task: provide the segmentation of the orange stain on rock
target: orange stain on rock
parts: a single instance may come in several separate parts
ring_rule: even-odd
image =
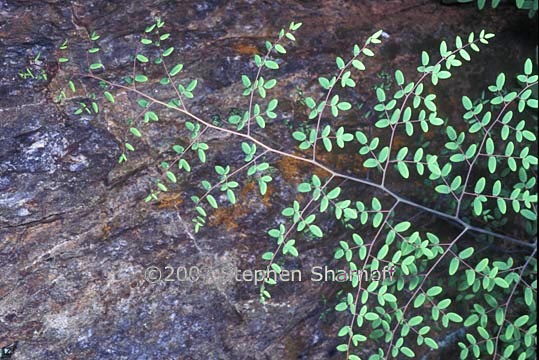
[[[208,225],[213,226],[224,225],[227,230],[234,230],[239,227],[238,220],[250,215],[250,204],[255,201],[259,203],[260,199],[266,207],[271,207],[271,198],[273,191],[273,189],[269,184],[265,195],[260,196],[258,184],[254,181],[246,181],[243,186],[237,194],[237,203],[233,205],[222,206],[211,211]]]
[[[183,204],[183,197],[178,193],[163,193],[165,194],[160,194],[159,198],[159,202],[156,205],[158,209],[163,209],[174,208],[179,205]]]
[[[280,172],[284,180],[292,184],[296,184],[302,181],[303,179],[310,178],[313,173],[323,179],[330,175],[329,173],[324,170],[320,168],[299,160],[289,157],[283,157],[276,162],[275,166]]]
[[[245,199],[252,199],[256,201],[261,200],[263,204],[267,207],[271,207],[271,197],[273,193],[273,188],[269,182],[266,193],[263,195],[260,194],[258,183],[254,181],[247,181],[247,182],[240,192],[240,198]]]
[[[239,226],[236,220],[238,217],[239,213],[243,207],[239,206],[228,206],[226,207],[222,206],[212,211],[208,224],[212,226],[224,225],[227,230],[236,230]]]
[[[259,51],[257,47],[250,44],[238,43],[232,46],[233,50],[242,55],[252,55],[259,54]]]

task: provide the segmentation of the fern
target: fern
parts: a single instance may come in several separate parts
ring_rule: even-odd
[[[241,75],[242,101],[225,123],[206,120],[189,111],[190,101],[195,97],[198,80],[183,77],[184,65],[176,61],[164,21],[158,19],[145,29],[139,50],[133,58],[133,71],[123,82],[113,82],[105,76],[105,65],[97,60],[99,34],[89,35],[88,60],[80,76],[74,76],[58,98],[65,103],[76,90],[75,82],[99,81],[101,88],[79,103],[76,113],[98,114],[102,101],[119,107],[118,92],[129,92],[139,97],[137,115],[127,123],[119,163],[125,163],[145,135],[146,127],[159,125],[159,109],[169,109],[182,116],[188,136],[184,144],[170,144],[174,159],[158,164],[162,174],[152,180],[146,202],[155,201],[195,165],[205,164],[212,147],[206,136],[209,129],[234,136],[245,159],[242,167],[224,163],[214,165],[214,177],[199,180],[193,197],[193,225],[196,233],[206,225],[208,214],[214,209],[237,202],[240,177],[245,175],[255,182],[262,197],[272,183],[275,170],[271,162],[275,155],[308,165],[316,171],[296,187],[300,195],[281,211],[286,220],[267,231],[273,245],[260,254],[266,265],[265,278],[259,292],[262,303],[268,301],[277,276],[283,272],[287,257],[299,257],[303,239],[326,237],[329,231],[320,220],[331,216],[346,226],[349,237],[335,243],[335,257],[352,275],[338,297],[335,309],[348,317],[336,335],[343,340],[336,348],[350,359],[359,359],[366,342],[378,349],[368,359],[415,357],[415,347],[440,348],[440,332],[462,331],[460,358],[492,356],[507,359],[527,359],[536,357],[536,301],[537,291],[536,230],[537,116],[537,77],[531,59],[525,60],[520,74],[500,74],[486,87],[487,95],[480,99],[462,95],[462,119],[444,120],[439,114],[433,87],[448,79],[495,35],[482,31],[455,38],[451,43],[442,41],[436,53],[422,52],[417,75],[394,71],[392,86],[377,87],[376,121],[371,132],[342,125],[337,121],[354,107],[344,94],[358,87],[358,78],[382,40],[381,30],[335,60],[335,74],[317,78],[324,96],[302,96],[309,123],[292,131],[291,136],[297,143],[297,149],[281,150],[263,136],[271,121],[279,117],[279,101],[270,94],[279,81],[275,76],[281,66],[280,56],[288,52],[287,46],[295,41],[301,23],[294,22],[280,31],[274,42],[266,42],[266,54],[253,57],[256,75]],[[335,169],[321,160],[328,152],[357,148],[357,158],[364,170],[355,174]],[[357,271],[384,272],[389,264],[398,268],[394,278],[366,281]],[[430,230],[417,214],[426,214],[446,224],[446,232]],[[422,202],[415,193],[401,193],[402,181],[418,184]],[[167,99],[148,90],[171,88],[175,97]],[[150,63],[163,75],[158,81],[146,74]],[[370,189],[359,199],[349,190],[355,186]],[[60,63],[69,63],[67,44],[63,43]],[[527,231],[507,231],[508,224]],[[437,134],[432,141],[425,141],[426,134]]]

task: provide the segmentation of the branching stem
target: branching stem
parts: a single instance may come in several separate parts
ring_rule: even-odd
[[[111,86],[136,93],[152,102],[156,103],[185,115],[209,128],[232,135],[243,138],[252,142],[271,153],[285,157],[291,158],[314,166],[326,172],[334,177],[345,179],[371,187],[381,191],[392,197],[399,203],[405,204],[451,222],[469,231],[501,239],[523,247],[534,248],[535,244],[518,239],[486,229],[473,226],[467,223],[456,215],[451,215],[420,204],[402,197],[384,185],[368,180],[363,179],[347,174],[336,171],[330,168],[316,160],[311,158],[307,158],[280,150],[272,147],[255,138],[249,134],[242,133],[237,131],[216,125],[202,119],[189,111],[157,99],[137,89],[114,83],[92,74],[79,74],[82,76],[92,78],[96,80],[104,82]]]

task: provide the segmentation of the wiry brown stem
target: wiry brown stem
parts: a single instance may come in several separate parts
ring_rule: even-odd
[[[81,74],[81,75],[104,82],[114,87],[133,92],[149,100],[185,115],[198,122],[210,128],[242,138],[246,139],[252,142],[271,153],[290,158],[309,164],[327,172],[335,177],[345,179],[377,189],[392,197],[402,203],[431,214],[455,224],[470,231],[497,238],[510,242],[517,245],[532,248],[535,246],[534,244],[499,233],[470,225],[455,215],[451,215],[420,204],[405,198],[385,186],[372,181],[336,171],[323,164],[318,161],[276,149],[266,144],[250,135],[216,125],[202,119],[190,112],[155,98],[137,89],[135,90],[120,84],[116,84],[92,74]]]

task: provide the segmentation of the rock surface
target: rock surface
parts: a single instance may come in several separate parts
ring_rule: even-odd
[[[251,282],[239,282],[219,273],[219,269],[261,269],[260,255],[272,247],[264,233],[279,221],[281,208],[293,199],[295,185],[308,170],[278,159],[276,178],[268,196],[259,199],[250,183],[243,181],[239,205],[223,207],[210,216],[210,226],[194,236],[192,229],[189,197],[201,191],[193,185],[198,178],[211,175],[213,165],[232,157],[232,164],[242,165],[238,143],[216,133],[208,133],[213,151],[209,154],[211,167],[198,166],[156,205],[144,204],[150,177],[157,175],[155,163],[170,156],[169,147],[185,135],[181,120],[163,110],[160,125],[148,130],[148,140],[125,166],[118,166],[119,145],[124,135],[124,123],[131,110],[105,107],[98,116],[73,117],[71,107],[58,106],[54,100],[65,76],[57,67],[58,45],[67,37],[75,57],[84,53],[77,45],[93,29],[100,34],[101,58],[113,80],[119,81],[129,70],[139,35],[157,14],[166,20],[176,51],[173,59],[185,63],[185,79],[201,79],[191,109],[200,116],[225,118],[237,106],[238,80],[242,73],[254,74],[251,55],[262,50],[264,39],[270,39],[291,20],[304,22],[296,46],[290,48],[279,74],[285,85],[274,94],[282,100],[285,120],[294,121],[296,108],[295,85],[304,87],[306,92],[319,91],[315,75],[334,72],[334,59],[381,27],[389,35],[374,61],[369,61],[365,87],[353,99],[373,103],[372,86],[381,80],[375,75],[400,68],[412,76],[422,49],[436,50],[440,41],[484,28],[497,33],[497,41],[480,53],[466,69],[460,71],[461,80],[439,95],[447,116],[460,113],[460,101],[451,95],[472,91],[478,96],[483,78],[493,82],[492,74],[513,68],[532,52],[537,36],[526,16],[509,7],[480,13],[472,6],[445,7],[434,1],[240,1],[137,1],[123,2],[92,0],[80,3],[64,1],[0,1],[0,253],[0,349],[11,347],[12,359],[322,359],[340,358],[334,349],[339,342],[335,334],[345,320],[331,311],[339,284],[306,281],[285,283],[274,290],[274,300],[263,307],[258,300],[258,287]],[[302,256],[290,266],[303,269],[331,263],[333,246],[339,235],[337,231],[324,242],[299,244]],[[196,282],[150,283],[144,279],[145,269],[153,265],[168,273],[165,266],[212,269]],[[37,74],[44,70],[48,79],[24,79],[18,74],[28,68]],[[283,147],[291,145],[281,130],[268,130]],[[506,57],[508,43],[512,56]]]

